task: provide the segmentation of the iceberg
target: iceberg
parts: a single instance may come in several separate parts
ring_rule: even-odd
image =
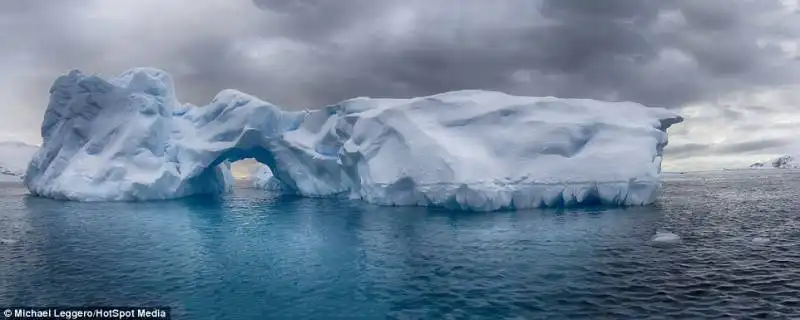
[[[172,78],[166,72],[152,68],[134,68],[109,81],[74,70],[54,81],[41,130],[43,145],[30,162],[24,182],[33,195],[81,201],[133,201],[167,199],[199,194],[228,192],[233,185],[229,163],[251,157],[270,169],[264,183],[284,192],[313,197],[344,196],[381,205],[437,206],[453,209],[483,211],[596,204],[619,205],[646,205],[656,200],[660,186],[662,151],[668,141],[666,129],[684,119],[668,109],[646,107],[634,102],[606,102],[594,100],[515,96],[493,91],[465,90],[407,99],[354,98],[314,110],[288,111],[240,91],[224,89],[207,105],[195,106],[178,102]]]
[[[13,141],[0,141],[0,181],[5,182],[21,182],[30,160],[31,160],[39,148],[38,147],[21,142]]]
[[[749,166],[749,168],[756,169],[765,169],[769,168],[780,169],[800,169],[800,164],[795,161],[799,157],[795,157],[788,155],[784,155],[773,159],[767,162],[757,162]]]

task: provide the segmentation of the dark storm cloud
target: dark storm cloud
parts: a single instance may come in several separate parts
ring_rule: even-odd
[[[384,44],[380,39],[345,58],[344,68],[335,74],[350,76],[350,81],[337,82],[338,91],[319,93],[319,100],[333,101],[356,95],[422,95],[467,88],[488,88],[526,94],[570,96],[599,96],[618,91],[637,74],[635,70],[658,54],[658,45],[651,42],[641,30],[652,24],[664,2],[648,1],[611,0],[599,5],[595,2],[579,1],[545,1],[537,4],[531,1],[499,1],[489,5],[484,1],[439,1],[433,7],[420,5],[415,29],[409,39],[403,39],[402,45]],[[330,34],[332,26],[345,28],[358,19],[353,15],[373,15],[382,9],[387,10],[397,5],[386,1],[380,2],[381,8],[373,6],[352,6],[347,10],[307,9],[320,4],[315,1],[308,1],[303,12],[293,16],[297,34]],[[532,78],[530,83],[517,84],[511,83],[514,72],[526,73],[531,71],[540,72],[545,79]],[[255,1],[263,8],[283,7],[284,1]],[[480,23],[481,15],[499,14],[503,16],[489,23]],[[364,83],[357,79],[368,79],[372,90],[363,90]],[[324,20],[307,12],[326,12]],[[331,24],[318,24],[317,21],[332,21]],[[404,88],[403,92],[394,92],[399,87]],[[359,1],[346,1],[349,5]]]
[[[757,41],[764,33],[750,21],[754,14],[781,8],[778,1],[609,0],[599,1],[570,0],[440,1],[433,3],[425,1],[311,0],[252,0],[252,10],[263,10],[263,19],[254,21],[247,31],[225,36],[207,36],[187,30],[181,36],[191,40],[170,51],[148,54],[145,47],[169,43],[140,43],[135,48],[120,48],[97,40],[71,37],[70,18],[64,8],[78,8],[96,5],[93,1],[35,1],[12,0],[2,2],[0,10],[24,33],[4,31],[2,39],[28,39],[19,46],[54,71],[62,72],[71,68],[114,70],[151,63],[169,70],[179,60],[195,71],[177,81],[187,100],[201,102],[220,88],[235,87],[292,106],[320,105],[355,96],[369,95],[392,96],[421,95],[466,88],[486,88],[525,94],[631,100],[653,105],[674,106],[738,87],[783,81],[790,75],[764,64],[777,58],[776,49],[757,47]],[[246,67],[241,57],[226,55],[232,43],[243,37],[267,39],[280,37],[302,44],[314,55],[307,60],[314,65],[302,70],[264,70]],[[386,18],[394,11],[406,8],[414,12],[415,28],[401,37],[388,36]],[[662,31],[664,13],[679,12],[681,19],[670,28]],[[663,54],[668,48],[688,61],[668,61]],[[131,49],[130,60],[116,61],[107,57]],[[204,17],[224,30],[226,22]],[[333,40],[353,34],[351,42]]]
[[[588,1],[578,0],[546,0],[536,3],[527,1],[443,1],[419,7],[418,30],[400,46],[381,47],[380,40],[344,58],[343,68],[331,73],[340,79],[324,79],[336,83],[335,90],[308,90],[317,101],[334,101],[356,95],[420,95],[465,88],[486,88],[525,94],[631,100],[653,105],[673,106],[714,95],[723,90],[787,81],[787,67],[776,68],[766,64],[777,59],[787,60],[773,47],[762,48],[756,44],[764,32],[750,20],[755,14],[781,9],[778,1],[760,1],[756,3],[722,0],[699,1],[627,0]],[[292,17],[290,33],[321,47],[326,45],[325,37],[315,38],[309,35],[329,35],[353,26],[359,17],[380,15],[381,10],[391,10],[398,2],[346,1],[335,5],[324,1],[284,1],[254,0],[260,8],[282,12]],[[670,11],[678,12],[684,18],[670,30],[659,30],[659,17]],[[510,7],[518,10],[501,11],[503,24],[480,24],[480,14],[496,14],[490,7]],[[663,53],[668,49],[684,57],[688,61],[669,61]],[[529,76],[516,83],[513,74]]]

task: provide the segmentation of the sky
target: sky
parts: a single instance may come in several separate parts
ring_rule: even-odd
[[[673,109],[685,117],[685,122],[670,129],[670,144],[665,151],[664,170],[700,170],[742,166],[783,154],[800,154],[800,0],[379,0],[1,0],[0,5],[0,115],[0,139],[40,143],[39,129],[53,79],[73,68],[110,77],[134,66],[154,66],[174,74],[180,100],[202,106],[222,89],[236,88],[288,109],[312,109],[357,96],[386,97],[412,97],[463,89],[487,89],[522,95],[629,101]]]

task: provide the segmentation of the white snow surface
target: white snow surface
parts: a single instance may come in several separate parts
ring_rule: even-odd
[[[22,181],[25,172],[31,159],[38,150],[38,147],[20,142],[4,141],[0,141],[0,181],[14,181],[18,182]]]
[[[224,192],[232,186],[229,162],[251,157],[268,166],[282,191],[308,196],[330,196],[343,194],[375,204],[437,206],[455,209],[484,211],[601,203],[612,205],[644,205],[654,202],[660,188],[661,154],[668,140],[666,128],[683,120],[677,113],[661,108],[649,108],[633,102],[603,102],[593,100],[514,96],[492,91],[466,90],[408,99],[355,98],[312,111],[286,111],[250,95],[233,90],[223,90],[207,106],[195,106],[178,103],[170,74],[153,68],[136,68],[108,81],[75,70],[55,80],[42,127],[43,146],[30,163],[25,182],[32,193],[47,197],[85,201],[106,200],[150,200],[176,198],[195,194]]]

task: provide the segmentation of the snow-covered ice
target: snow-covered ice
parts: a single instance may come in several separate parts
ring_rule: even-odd
[[[682,242],[682,240],[679,235],[668,231],[657,231],[655,235],[652,236],[651,241],[655,245],[671,245],[678,244]]]
[[[30,161],[39,148],[36,146],[14,141],[2,141],[0,144],[0,181],[14,181],[18,182],[22,181],[25,172]]]
[[[355,98],[311,111],[288,111],[236,90],[223,90],[207,105],[198,107],[178,102],[171,77],[161,70],[137,67],[109,81],[75,71],[56,79],[42,126],[43,146],[30,163],[25,181],[30,191],[41,196],[77,200],[149,200],[175,198],[194,194],[223,192],[231,187],[227,162],[251,157],[268,166],[283,191],[309,196],[327,196],[344,194],[376,204],[440,206],[468,210],[490,210],[603,203],[613,205],[644,205],[654,201],[660,188],[662,151],[667,142],[667,127],[683,120],[679,115],[663,108],[649,108],[633,102],[603,102],[593,100],[514,96],[492,91],[467,90],[409,99]]]

